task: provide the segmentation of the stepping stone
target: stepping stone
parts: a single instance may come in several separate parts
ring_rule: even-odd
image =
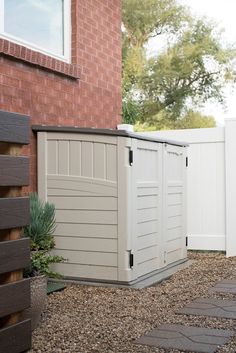
[[[225,293],[236,294],[236,280],[223,280],[215,285],[214,287],[209,290],[209,292],[220,292]]]
[[[180,314],[195,315],[206,316],[219,317],[223,318],[236,319],[236,301],[223,300],[213,299],[207,299],[199,298],[189,304],[175,313]]]
[[[62,283],[58,282],[56,282],[48,281],[47,284],[47,294],[50,294],[57,291],[60,291],[66,288],[66,285]]]
[[[193,327],[189,327],[181,325],[168,324],[162,325],[146,334],[135,341],[136,344],[146,345],[153,346],[160,348],[169,349],[180,349],[178,350],[206,353],[212,353],[216,351],[219,346],[225,344],[234,333],[233,331],[224,330],[216,329],[212,329]]]

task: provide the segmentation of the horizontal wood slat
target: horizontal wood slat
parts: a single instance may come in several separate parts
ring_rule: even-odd
[[[31,320],[26,320],[21,322],[14,325],[9,326],[3,329],[0,329],[0,352],[5,353],[18,353],[23,352],[31,348]]]
[[[24,186],[29,184],[29,158],[27,157],[19,157],[3,155],[0,155],[0,185],[3,186]]]
[[[30,250],[29,239],[27,238],[21,238],[23,239],[7,241],[0,242],[0,274],[9,272],[21,269],[27,267],[30,263]]]
[[[0,288],[0,353],[21,353],[26,351],[31,348],[31,320],[23,320],[22,315],[22,311],[30,307],[30,279],[22,279],[23,269],[30,264],[30,246],[28,238],[21,238],[21,228],[29,223],[30,219],[29,212],[30,206],[28,197],[21,197],[22,193],[22,186],[29,185],[29,158],[24,156],[19,156],[22,150],[22,146],[29,143],[30,124],[30,117],[19,114],[0,110],[0,182],[1,192],[0,203],[0,228],[1,232],[0,247],[0,275],[1,275]]]
[[[14,113],[4,111],[0,110],[0,142],[6,142],[24,144],[28,144],[29,142],[29,117],[27,116],[22,115]]]
[[[21,197],[17,198],[1,198],[0,201],[0,229],[5,229],[21,227],[27,225],[29,222],[29,198],[27,197]]]
[[[0,317],[3,317],[14,313],[19,312],[29,307],[30,305],[30,279],[24,279],[19,281],[3,285],[0,286]]]

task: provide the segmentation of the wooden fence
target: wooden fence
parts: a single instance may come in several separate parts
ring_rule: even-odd
[[[30,306],[30,279],[23,279],[23,268],[29,265],[30,257],[29,240],[22,237],[22,227],[28,224],[29,220],[29,201],[28,197],[22,197],[22,186],[28,185],[29,181],[29,162],[28,157],[20,156],[22,146],[29,143],[29,118],[21,115],[0,111],[0,352],[9,353],[18,353],[23,352],[29,349],[31,345],[31,324],[30,320],[24,320],[22,316],[22,311]]]

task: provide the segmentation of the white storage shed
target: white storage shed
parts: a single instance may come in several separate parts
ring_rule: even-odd
[[[186,144],[153,138],[120,130],[84,129],[75,127],[36,126],[32,129],[38,133],[38,191],[40,198],[55,204],[56,210],[57,227],[55,232],[56,254],[66,257],[67,261],[56,265],[55,269],[68,279],[117,283],[132,285],[139,283],[148,284],[161,280],[181,268],[186,259]]]

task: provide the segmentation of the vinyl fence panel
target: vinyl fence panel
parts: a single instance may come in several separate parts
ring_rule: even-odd
[[[176,139],[180,141],[187,141],[189,144],[188,150],[187,207],[187,222],[188,248],[194,250],[217,250],[226,251],[227,256],[236,256],[236,229],[235,220],[236,198],[236,170],[235,166],[236,154],[236,119],[228,119],[226,123],[225,127],[163,131],[158,131],[147,134],[159,138]]]

